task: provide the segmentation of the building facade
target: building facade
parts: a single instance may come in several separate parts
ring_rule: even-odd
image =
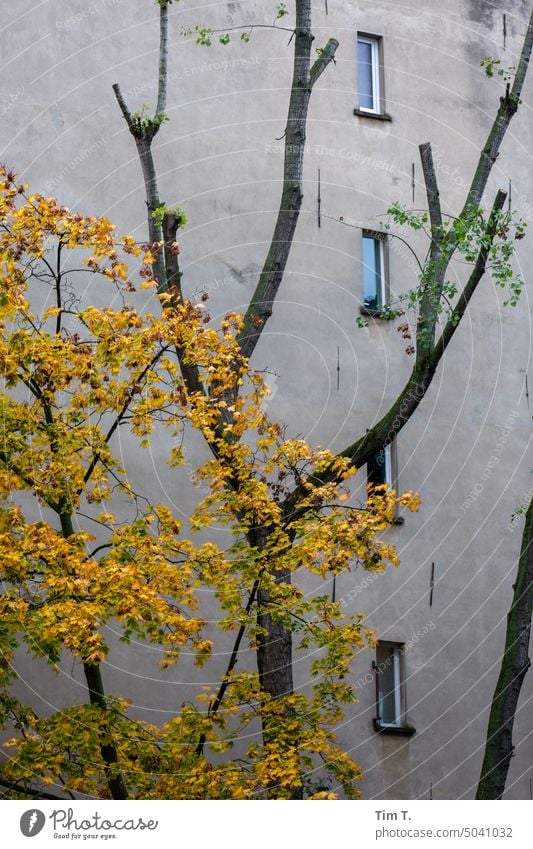
[[[417,146],[431,141],[444,213],[453,216],[460,210],[504,85],[499,78],[488,79],[479,64],[486,55],[501,60],[501,67],[516,66],[531,3],[511,0],[504,7],[481,0],[407,2],[316,0],[312,16],[317,48],[334,35],[341,46],[313,93],[308,121],[302,213],[280,295],[252,362],[269,373],[269,414],[312,443],[342,450],[379,420],[406,381],[412,364],[397,323],[374,315],[385,298],[416,286],[417,264],[406,244],[388,236],[386,211],[394,201],[418,210],[427,206]],[[490,702],[497,677],[522,528],[511,515],[532,496],[530,390],[531,321],[528,287],[517,308],[503,307],[504,296],[487,273],[425,399],[381,463],[359,472],[360,486],[384,472],[399,490],[415,489],[422,497],[420,513],[404,515],[386,534],[399,551],[401,565],[379,576],[359,569],[336,580],[335,593],[349,611],[364,611],[380,642],[377,649],[361,651],[353,670],[360,698],[338,730],[339,743],[363,766],[363,798],[448,799],[473,798],[479,775]],[[246,44],[236,35],[229,45],[198,46],[182,31],[204,24],[223,31],[249,23],[271,23],[277,11],[263,0],[202,4],[183,0],[171,6],[168,116],[154,144],[162,200],[183,205],[189,221],[180,241],[184,291],[191,297],[207,290],[214,321],[229,309],[245,310],[268,247],[279,201],[292,49],[282,25],[292,26],[292,12],[273,29],[253,29]],[[95,0],[88,4],[22,0],[3,11],[4,71],[0,84],[3,161],[34,188],[88,214],[105,214],[123,231],[145,239],[147,213],[136,150],[113,96],[112,83],[119,82],[131,110],[156,102],[158,36],[157,8],[151,0]],[[185,664],[161,674],[149,648],[116,646],[104,669],[110,688],[129,696],[142,716],[158,722],[206,682]],[[511,192],[511,205],[527,223],[533,216],[533,182],[531,175],[533,80],[528,78],[521,107],[505,139],[484,199],[489,206],[498,187]],[[516,745],[505,798],[530,799],[533,776],[532,677],[527,677],[515,723]],[[82,683],[81,670],[65,665],[58,677],[40,672],[37,677],[21,662],[20,692],[43,709],[72,700]],[[155,448],[136,459],[136,471],[151,498],[183,490]],[[530,235],[519,246],[517,262],[527,282],[533,246]],[[428,248],[424,234],[399,231],[421,259]],[[201,445],[189,445],[190,469],[202,458]],[[459,261],[449,271],[459,282],[465,275]],[[186,517],[190,506],[181,499],[173,506]],[[305,658],[295,672],[305,684]],[[369,327],[356,326],[363,309]]]

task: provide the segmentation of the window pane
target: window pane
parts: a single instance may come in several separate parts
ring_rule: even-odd
[[[397,676],[398,665],[395,661],[395,649],[388,646],[377,646],[378,682],[378,712],[381,723],[386,724],[398,724],[400,719],[397,713],[399,682]]]
[[[359,92],[359,102],[360,108],[374,110],[375,108],[373,90],[373,45],[368,41],[358,40],[358,70]]]
[[[378,310],[382,305],[381,291],[382,287],[381,250],[380,240],[365,236],[364,235],[362,240],[363,278],[364,302],[365,308]]]
[[[379,485],[387,483],[386,466],[386,459],[385,450],[380,450],[370,459],[367,465],[367,481],[372,484]]]

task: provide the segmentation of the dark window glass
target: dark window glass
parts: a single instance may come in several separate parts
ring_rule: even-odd
[[[387,478],[387,459],[385,449],[382,449],[372,456],[367,465],[367,480],[368,484],[381,485],[388,483]]]

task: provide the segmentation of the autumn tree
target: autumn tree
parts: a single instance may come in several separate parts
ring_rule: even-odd
[[[373,639],[359,615],[345,618],[340,604],[322,593],[310,594],[280,577],[301,570],[318,577],[341,573],[357,563],[372,571],[397,562],[396,552],[379,535],[391,523],[397,503],[416,510],[417,500],[410,492],[400,497],[386,488],[359,505],[349,493],[354,472],[348,461],[288,436],[264,412],[265,383],[238,349],[243,318],[228,313],[219,330],[211,328],[203,310],[169,292],[152,296],[149,313],[135,307],[135,277],[147,291],[156,285],[153,251],[128,236],[117,239],[110,221],[70,212],[53,199],[30,193],[3,169],[0,185],[0,360],[5,389],[1,395],[3,437],[0,451],[1,677],[0,705],[2,724],[13,729],[0,779],[11,798],[80,794],[104,798],[288,798],[296,793],[317,798],[330,795],[313,782],[318,765],[350,796],[357,796],[358,766],[336,745],[332,729],[355,696],[348,673],[355,652]],[[175,716],[160,728],[130,716],[126,697],[106,694],[102,665],[110,648],[105,627],[114,622],[123,641],[141,640],[160,647],[163,667],[175,664],[186,647],[200,667],[208,661],[213,649],[196,595],[199,587],[212,589],[221,608],[217,627],[222,645],[229,635],[235,644],[215,690],[206,689],[199,704],[177,703]],[[145,448],[153,435],[168,442],[168,463],[177,468],[184,462],[181,440],[187,428],[201,432],[213,451],[195,473],[207,489],[191,515],[190,537],[166,503],[149,503],[135,485],[135,473],[117,457],[118,430],[128,429]],[[43,716],[13,695],[13,655],[20,646],[55,669],[67,654],[83,666],[87,690],[87,701]],[[295,632],[299,649],[312,651],[310,691],[273,696],[254,660],[273,623]],[[115,306],[101,308],[81,303],[75,282],[90,275],[92,293],[107,286]],[[232,541],[227,548],[194,541],[194,532],[216,524],[228,526]],[[306,492],[292,517],[283,511],[284,493],[295,486]],[[205,390],[191,390],[181,372],[193,368]],[[318,485],[311,475],[333,467],[337,480]],[[239,744],[242,733],[260,721],[264,737],[251,733],[249,745]],[[239,649],[250,648],[247,662]]]

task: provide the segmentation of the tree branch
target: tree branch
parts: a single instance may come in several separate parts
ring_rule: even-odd
[[[167,290],[172,297],[168,304],[165,308],[171,308],[176,304],[184,304],[181,286],[181,280],[182,274],[179,268],[178,254],[176,248],[176,238],[178,226],[178,221],[174,213],[169,211],[164,213],[163,222],[165,273],[167,284]],[[187,362],[185,350],[177,345],[176,351],[184,382],[189,393],[193,394],[205,392],[200,376],[198,366]],[[212,445],[210,445],[211,450],[216,455]]]
[[[122,773],[118,767],[119,762],[117,749],[114,742],[102,728],[101,734],[100,749],[109,790],[113,799],[119,799],[124,800],[129,798],[127,787]],[[90,703],[98,706],[104,714],[108,711],[101,673],[100,664],[84,662],[83,666],[89,694]],[[64,512],[59,515],[63,535],[66,540],[74,534],[74,530],[71,514]]]
[[[467,218],[479,205],[493,166],[499,154],[501,144],[512,119],[518,108],[533,46],[533,11],[530,17],[512,86],[507,85],[505,95],[500,98],[500,105],[484,146],[460,217]]]
[[[237,663],[240,646],[246,630],[246,625],[242,624],[239,628],[227,668],[215,699],[208,709],[208,716],[212,716],[217,713],[220,707],[227,689],[230,683],[229,678]],[[255,601],[259,586],[259,580],[255,580],[245,610],[246,615],[249,615]],[[206,735],[204,732],[201,736],[195,751],[198,756],[203,755],[206,739]]]
[[[505,647],[498,679],[493,696],[488,724],[486,744],[476,799],[502,799],[510,764],[514,749],[512,738],[514,720],[523,682],[530,665],[529,648],[533,607],[533,499],[527,510],[520,555],[512,602],[507,618]]]
[[[425,396],[441,359],[456,330],[477,287],[485,273],[488,256],[497,231],[498,215],[505,203],[506,193],[498,190],[487,225],[486,238],[476,260],[474,267],[453,311],[445,326],[440,338],[423,359],[416,361],[408,381],[390,408],[382,418],[358,440],[340,452],[338,456],[348,458],[354,467],[359,468],[365,464],[379,451],[393,440],[409,420]],[[304,491],[297,487],[287,498],[283,506],[285,515],[291,518]],[[314,478],[319,483],[333,479],[332,475],[327,470]]]
[[[164,114],[166,106],[167,88],[167,79],[168,75],[167,71],[168,61],[168,3],[160,2],[160,37],[159,60],[158,96],[156,110],[156,117]]]
[[[308,109],[312,88],[329,64],[333,61],[338,42],[331,38],[311,69],[311,50],[313,39],[311,28],[311,0],[296,0],[295,48],[293,72],[286,130],[282,195],[277,219],[269,250],[256,288],[244,317],[244,324],[238,338],[242,354],[249,359],[252,355],[267,321],[272,314],[273,306],[283,278],[297,226],[303,198],[302,185]]]
[[[25,787],[19,783],[7,781],[1,778],[0,779],[0,786],[13,791],[22,795],[23,794],[30,797],[30,799],[41,799],[63,802],[67,801],[63,798],[43,791]]]
[[[117,102],[121,110],[123,116],[131,133],[133,134],[133,121],[132,116],[126,104],[121,92],[119,84],[115,82],[112,86]]]
[[[454,311],[456,315],[447,324],[441,337],[436,345],[424,344],[424,340],[417,331],[417,361],[408,382],[389,410],[376,425],[357,441],[342,451],[339,456],[349,457],[357,468],[365,463],[400,431],[419,405],[430,384],[441,356],[449,343],[462,316],[486,268],[486,256],[483,249],[479,253],[474,269]],[[529,21],[512,87],[508,86],[481,154],[465,204],[459,218],[465,220],[478,208],[491,171],[512,118],[518,108],[533,46],[533,11]],[[433,213],[432,224],[438,222],[438,192],[428,145],[422,145],[421,154],[431,219]],[[445,274],[455,246],[451,244],[443,258],[438,273]],[[286,500],[287,509],[292,510],[298,495],[296,490]],[[427,310],[425,321],[431,337],[432,320],[431,315]],[[503,203],[504,193],[498,193],[491,218],[497,206]],[[438,276],[435,282],[438,288],[439,280]]]
[[[135,395],[135,392],[132,386],[128,393],[123,405],[104,437],[104,441],[107,445],[123,420]],[[152,359],[145,367],[141,373],[135,380],[136,385],[143,380],[149,372],[168,349],[167,347],[162,347]],[[100,461],[101,457],[98,451],[93,457],[84,475],[84,485],[88,482],[96,466]],[[78,489],[77,494],[81,494],[82,489]]]
[[[486,271],[486,265],[491,246],[495,238],[499,213],[503,208],[507,195],[504,191],[498,190],[490,215],[486,233],[487,237],[487,244],[481,249],[471,274],[461,293],[451,316],[448,320],[436,345],[434,355],[439,361],[451,340],[481,279]]]
[[[311,68],[310,73],[310,79],[309,83],[311,88],[312,88],[331,62],[335,62],[335,55],[340,43],[335,38],[330,38],[324,48],[320,52],[319,56]]]
[[[161,205],[157,183],[157,178],[151,148],[151,143],[159,128],[160,124],[156,122],[143,128],[139,122],[135,122],[123,98],[118,84],[114,84],[113,89],[118,103],[129,129],[135,140],[144,181],[147,210],[147,219],[149,239],[151,244],[160,244],[162,240],[162,233],[161,228],[154,219],[153,214]],[[154,275],[158,283],[158,292],[164,291],[166,283],[164,265],[164,260],[159,251],[154,266]]]
[[[431,145],[429,142],[419,146],[423,174],[426,188],[431,229],[430,233],[431,239],[429,256],[424,268],[422,279],[423,290],[420,305],[417,329],[417,337],[416,356],[419,363],[424,359],[433,348],[435,332],[446,272],[451,256],[448,250],[444,256],[442,251],[443,231],[442,214],[437,180],[433,161]]]

